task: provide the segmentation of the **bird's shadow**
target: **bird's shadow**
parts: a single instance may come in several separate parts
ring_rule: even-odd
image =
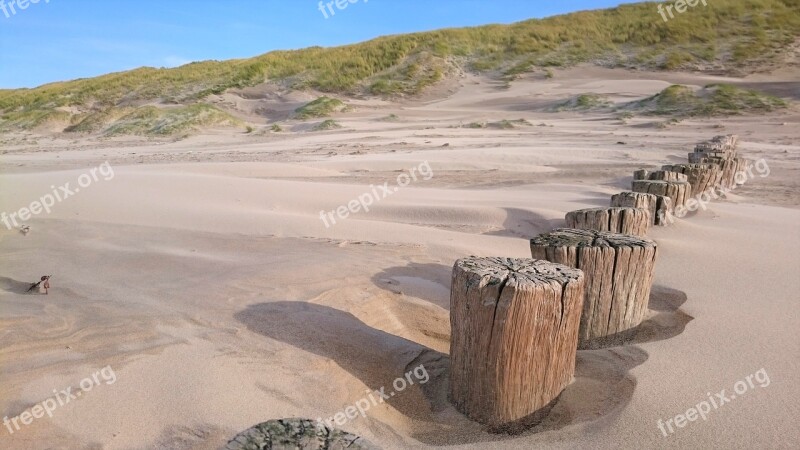
[[[34,293],[39,293],[36,289],[29,291],[30,287],[36,282],[26,282],[17,280],[12,278],[4,277],[0,277],[0,290],[16,294],[22,294],[24,295]]]

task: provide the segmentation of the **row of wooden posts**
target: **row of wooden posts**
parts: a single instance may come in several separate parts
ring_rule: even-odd
[[[530,240],[532,259],[493,257],[471,257],[458,260],[453,267],[451,294],[450,400],[460,412],[496,431],[515,432],[536,424],[547,415],[573,377],[577,350],[600,348],[624,343],[646,317],[657,255],[657,243],[645,236],[652,225],[667,225],[675,208],[682,207],[691,196],[707,190],[734,186],[736,172],[746,167],[747,161],[736,154],[737,136],[718,136],[697,146],[686,164],[666,165],[655,171],[639,170],[635,172],[631,190],[612,196],[610,207],[577,210],[566,214],[567,227],[542,234]]]

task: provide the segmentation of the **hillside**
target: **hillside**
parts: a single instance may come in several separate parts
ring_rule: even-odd
[[[148,108],[205,103],[209,96],[267,83],[288,90],[313,90],[330,94],[390,96],[414,95],[462,70],[485,73],[510,82],[520,74],[588,62],[600,66],[668,70],[691,70],[735,76],[771,70],[791,63],[783,60],[800,35],[800,0],[716,0],[708,7],[694,9],[664,23],[653,2],[621,6],[616,8],[581,12],[507,25],[492,25],[383,37],[363,43],[333,48],[314,47],[295,51],[275,51],[249,59],[199,62],[171,69],[143,68],[86,79],[52,83],[32,89],[0,90],[0,132],[41,127],[74,132],[133,132],[147,134],[152,130],[164,131],[154,123],[120,128],[116,122],[129,115],[153,117],[160,114]],[[224,126],[242,126],[225,112],[209,105],[202,113],[215,119],[210,122]],[[200,122],[191,114],[180,114],[167,129],[184,132]],[[179,123],[185,117],[189,124]]]

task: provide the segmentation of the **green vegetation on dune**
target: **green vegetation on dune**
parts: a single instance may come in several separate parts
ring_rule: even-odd
[[[530,122],[525,119],[514,119],[512,120],[506,119],[495,122],[472,122],[467,124],[463,124],[459,127],[461,128],[482,129],[487,128],[506,130],[517,128],[517,126],[533,126]]]
[[[675,70],[685,66],[685,65],[697,61],[696,57],[688,51],[678,50],[676,51],[672,51],[666,54],[664,61],[661,65],[661,68],[665,70]]]
[[[334,113],[344,111],[347,107],[343,101],[333,98],[323,96],[296,109],[294,118],[301,120],[304,120],[312,118],[320,118],[329,116]]]
[[[379,121],[388,122],[395,122],[400,120],[399,116],[393,113],[379,119],[378,118]]]
[[[706,114],[711,115],[730,115],[746,113],[763,112],[768,112],[788,107],[787,102],[779,98],[752,90],[744,89],[725,84],[718,84],[705,87],[710,91],[710,97],[705,109]]]
[[[420,93],[423,89],[441,80],[448,69],[446,61],[440,57],[435,57],[428,52],[422,52],[421,54],[411,58],[406,62],[375,77],[375,81],[368,87],[371,94],[387,96],[396,95],[411,95]]]
[[[628,109],[650,115],[671,116],[724,116],[751,113],[769,112],[787,107],[787,103],[779,98],[752,90],[744,89],[728,84],[718,84],[707,86],[697,92],[686,86],[674,85],[649,98],[629,104]]]
[[[635,103],[634,109],[639,109],[646,113],[657,115],[691,115],[693,112],[698,111],[702,108],[702,103],[701,99],[691,88],[681,85],[672,85],[653,96]]]
[[[614,104],[607,99],[607,96],[593,93],[584,93],[555,106],[554,111],[584,111],[607,108]]]
[[[72,124],[63,130],[66,132],[90,133],[102,131],[110,124],[122,117],[133,112],[135,108],[125,107],[119,108],[110,108],[100,111],[92,111],[88,113],[81,114],[77,114],[72,117]]]
[[[69,113],[59,110],[23,110],[21,111],[8,112],[0,115],[0,131],[8,131],[12,129],[32,130],[45,125],[53,123],[69,123],[71,116]]]
[[[334,120],[328,119],[316,125],[312,129],[312,131],[323,131],[343,128],[340,124]]]
[[[497,122],[488,124],[491,127],[506,130],[516,128],[513,122],[508,120],[502,120]]]
[[[321,92],[346,94],[363,93],[385,96],[417,94],[460,68],[489,72],[512,78],[524,72],[587,62],[608,66],[628,66],[655,69],[705,69],[751,72],[781,57],[781,52],[800,35],[800,2],[796,0],[715,0],[706,7],[699,7],[666,22],[661,19],[654,2],[622,5],[616,8],[581,12],[511,24],[452,29],[383,37],[362,43],[332,48],[315,47],[293,51],[275,51],[249,59],[198,62],[171,69],[143,68],[93,78],[54,83],[31,89],[0,90],[0,128],[22,128],[39,119],[26,115],[39,110],[43,116],[61,117],[61,110],[71,107],[80,117],[68,118],[77,131],[94,130],[103,125],[104,117],[89,117],[93,112],[145,103],[193,104],[215,94],[272,81],[292,89],[314,89]]]
[[[109,136],[124,135],[163,136],[175,135],[204,127],[214,126],[225,127],[243,127],[243,122],[212,106],[203,104],[195,104],[189,106],[163,109],[152,106],[141,107],[122,117],[105,130],[104,134]]]

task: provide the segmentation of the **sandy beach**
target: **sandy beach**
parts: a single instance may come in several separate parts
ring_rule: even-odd
[[[77,396],[30,423],[0,427],[0,448],[216,449],[253,424],[283,417],[327,418],[423,364],[429,377],[339,427],[385,448],[797,448],[800,386],[800,229],[800,111],[795,107],[771,114],[685,120],[664,126],[659,118],[637,117],[625,122],[608,112],[551,112],[552,105],[585,92],[601,93],[618,103],[646,98],[677,82],[695,87],[723,81],[800,97],[796,74],[755,75],[740,79],[688,74],[640,72],[579,66],[555,71],[554,79],[526,76],[506,87],[487,78],[465,74],[413,101],[353,100],[351,110],[335,115],[343,129],[311,132],[308,123],[290,121],[286,133],[250,133],[214,129],[182,140],[70,137],[58,133],[14,136],[3,142],[0,160],[0,211],[14,212],[66,184],[80,189],[27,221],[28,235],[0,224],[0,416],[15,417],[70,387]],[[741,155],[765,161],[769,168],[706,209],[650,232],[660,249],[645,326],[629,345],[578,352],[575,378],[543,423],[519,435],[493,435],[455,410],[447,401],[450,277],[454,260],[468,256],[531,257],[527,239],[563,225],[566,211],[608,205],[611,195],[630,188],[632,170],[683,162],[696,143],[723,134],[739,134]],[[218,102],[234,103],[245,120],[270,104],[277,116],[309,99],[250,94],[220,94]],[[658,426],[724,390],[729,399],[702,418],[665,432]],[[49,295],[25,294],[28,285],[43,274],[53,274]],[[348,209],[347,218],[326,214],[370,194],[369,211]],[[468,128],[467,124],[520,120],[513,128]],[[737,396],[737,383],[749,377],[753,385]],[[86,187],[77,180],[99,168]],[[407,186],[397,183],[407,173]]]

